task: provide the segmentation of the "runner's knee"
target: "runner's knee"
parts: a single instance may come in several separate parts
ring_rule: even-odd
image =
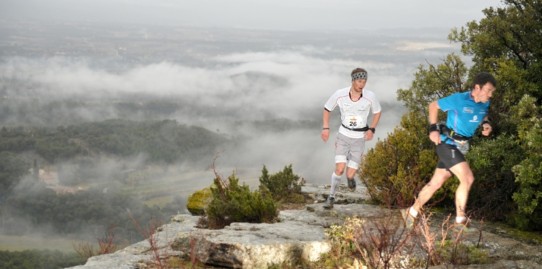
[[[358,169],[353,169],[350,167],[349,166],[346,170],[346,177],[349,179],[353,179],[355,177],[357,170]]]
[[[458,178],[461,184],[464,184],[470,187],[473,184],[474,180],[474,176],[471,170],[467,167],[463,167],[463,169],[459,170],[457,174],[456,175]]]
[[[344,163],[336,163],[335,172],[336,175],[338,176],[342,176],[343,172],[344,174],[346,164]]]
[[[462,178],[459,179],[461,184],[462,183],[465,184],[470,187],[470,185],[471,187],[474,181],[474,177],[471,173],[470,175],[467,175]]]

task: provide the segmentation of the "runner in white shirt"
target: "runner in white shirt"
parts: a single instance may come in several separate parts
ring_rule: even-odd
[[[323,208],[329,209],[333,208],[336,189],[346,168],[346,174],[348,185],[351,190],[355,190],[356,184],[354,177],[360,164],[366,140],[371,140],[374,134],[381,115],[381,107],[374,93],[368,90],[364,89],[367,81],[367,71],[362,68],[356,68],[351,73],[352,81],[352,85],[346,88],[337,90],[328,100],[325,104],[323,115],[323,127],[321,135],[322,140],[325,142],[329,139],[329,124],[330,112],[339,106],[341,115],[341,125],[338,132],[335,145],[335,170],[331,177],[331,185],[330,194]],[[370,125],[367,123],[370,110],[374,115]]]

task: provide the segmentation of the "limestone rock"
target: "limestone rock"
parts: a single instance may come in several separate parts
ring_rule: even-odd
[[[230,268],[265,268],[273,264],[287,263],[301,259],[308,261],[317,261],[321,254],[327,253],[330,249],[330,244],[326,242],[323,227],[312,225],[298,221],[287,221],[273,224],[233,223],[223,229],[217,230],[200,229],[190,234],[179,235],[172,244],[172,249],[189,254],[192,247],[196,250],[195,254],[197,259],[205,264]]]
[[[172,257],[195,258],[207,267],[234,268],[266,268],[270,265],[302,260],[310,262],[318,260],[322,254],[329,252],[331,246],[325,236],[325,229],[335,224],[341,225],[346,217],[356,216],[369,225],[377,223],[396,225],[400,216],[398,209],[387,209],[380,206],[361,203],[351,203],[367,200],[367,196],[360,191],[350,192],[343,189],[336,196],[337,202],[332,210],[323,209],[323,202],[327,196],[328,187],[304,186],[303,190],[313,196],[316,203],[307,205],[305,209],[287,210],[280,211],[278,224],[233,223],[225,228],[219,230],[201,229],[196,227],[200,217],[186,214],[174,216],[171,222],[159,228],[153,236],[153,246],[145,240],[113,253],[90,258],[85,265],[77,266],[71,269],[96,269],[113,268],[117,269],[142,268],[158,259],[166,259]],[[542,268],[542,245],[532,245],[487,231],[483,228],[464,234],[463,243],[479,246],[488,253],[491,264],[458,266],[453,268]],[[419,260],[426,258],[426,253],[419,251],[397,257],[393,264],[404,264],[413,255]],[[438,235],[441,230],[442,219],[433,215],[431,226],[432,232]],[[433,269],[450,268],[445,265],[429,267]],[[474,222],[473,227],[485,226]],[[370,227],[368,230],[379,231]],[[396,268],[410,268],[404,266]]]

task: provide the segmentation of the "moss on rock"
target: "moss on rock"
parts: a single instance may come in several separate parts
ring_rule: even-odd
[[[195,192],[191,195],[188,197],[187,208],[189,212],[193,215],[204,215],[205,213],[205,209],[212,199],[212,194],[211,189],[207,187],[207,188],[202,189]]]

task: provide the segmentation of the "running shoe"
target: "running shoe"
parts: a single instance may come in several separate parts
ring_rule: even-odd
[[[334,204],[334,197],[331,197],[330,195],[326,201],[323,207],[325,208],[323,209],[332,209]]]
[[[469,227],[470,220],[465,220],[464,222],[458,223],[457,222],[453,224],[453,229],[456,233],[465,232],[465,233],[470,232],[474,232],[477,230],[474,228]]]
[[[406,228],[410,229],[413,228],[416,222],[417,218],[412,216],[410,213],[410,207],[408,207],[408,208],[400,210],[402,218],[404,222]]]
[[[348,186],[351,191],[355,191],[356,187],[356,183],[355,179],[348,179],[347,182],[348,182]]]

